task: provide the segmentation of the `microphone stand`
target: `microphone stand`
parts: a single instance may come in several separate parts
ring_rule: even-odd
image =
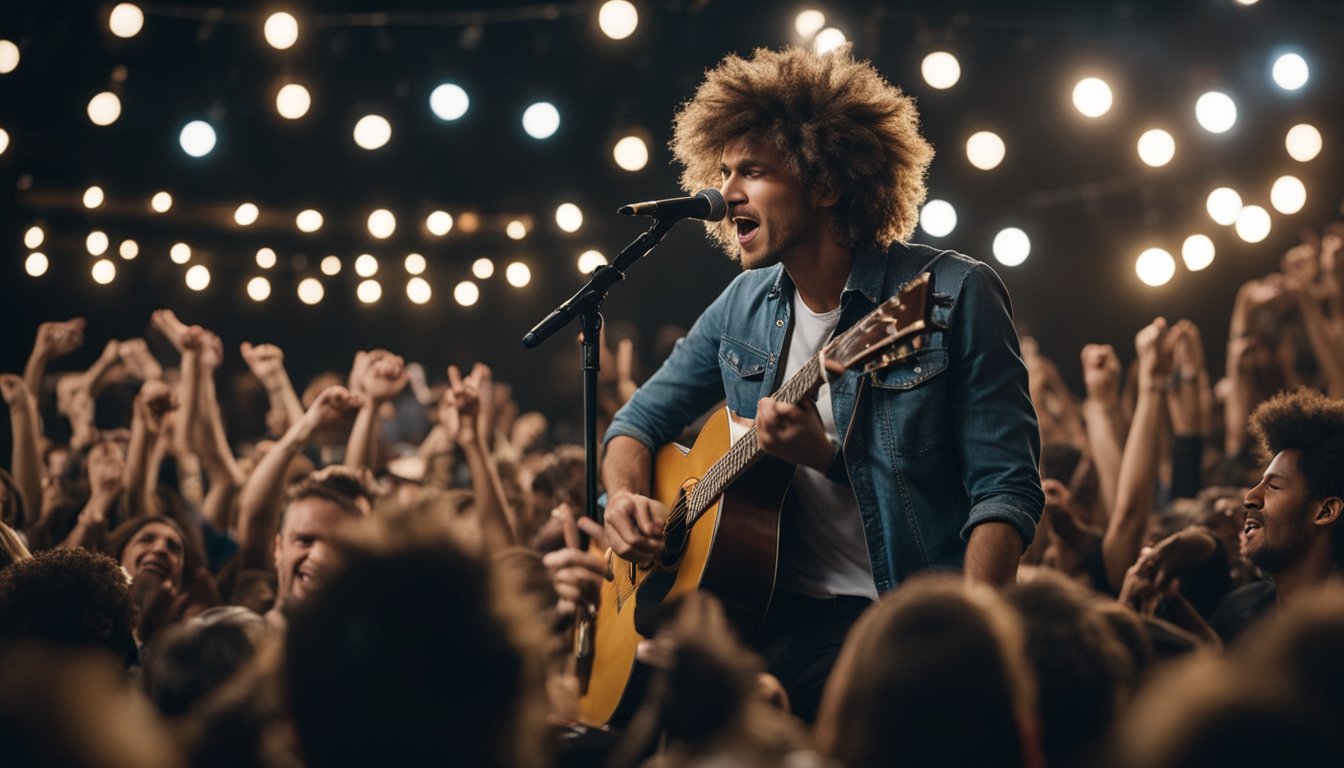
[[[533,327],[524,337],[523,344],[528,349],[535,348],[579,316],[582,332],[581,354],[584,406],[584,438],[586,473],[585,515],[600,524],[603,519],[597,508],[598,482],[597,435],[598,397],[598,374],[600,370],[600,333],[603,321],[600,310],[610,288],[625,277],[626,271],[655,248],[664,238],[679,218],[657,219],[652,226],[624,248],[611,264],[598,268],[582,288]],[[580,613],[576,622],[574,647],[581,693],[586,693],[591,670],[594,611]],[[588,544],[586,536],[580,531],[580,547],[586,549]]]

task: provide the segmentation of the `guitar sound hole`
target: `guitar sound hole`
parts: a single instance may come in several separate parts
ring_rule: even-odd
[[[665,568],[670,568],[676,565],[685,553],[688,531],[684,520],[679,520],[668,525],[665,532],[664,548],[660,560],[661,565]]]

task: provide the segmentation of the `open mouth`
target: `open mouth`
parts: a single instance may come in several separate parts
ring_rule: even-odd
[[[169,564],[160,558],[147,558],[141,560],[138,566],[138,573],[151,572],[165,580],[171,577]]]
[[[734,216],[733,221],[737,229],[737,235],[739,243],[744,245],[754,239],[759,229],[759,224],[756,220],[741,216]]]
[[[1251,536],[1263,528],[1263,522],[1255,519],[1253,519],[1248,517],[1244,522],[1243,535],[1249,538]]]

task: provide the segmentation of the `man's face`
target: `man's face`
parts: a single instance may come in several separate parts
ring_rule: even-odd
[[[136,580],[144,573],[153,573],[164,582],[180,587],[184,557],[184,543],[178,531],[165,523],[153,522],[145,525],[137,531],[122,551],[121,565]]]
[[[1312,518],[1319,505],[1311,501],[1306,479],[1297,469],[1298,450],[1288,450],[1275,455],[1261,481],[1246,494],[1244,504],[1246,512],[1241,539],[1241,554],[1262,570],[1272,575],[1297,562],[1307,549],[1313,533]]]
[[[813,239],[816,234],[816,209],[780,151],[766,143],[751,143],[741,139],[726,144],[721,156],[722,193],[728,205],[729,222],[724,225],[735,228],[739,259],[745,269],[765,268],[786,260],[794,248]]]
[[[275,539],[274,557],[278,580],[278,599],[283,607],[289,607],[303,600],[312,590],[325,562],[327,542],[330,536],[348,516],[340,506],[326,499],[310,496],[291,503],[285,514],[284,524]]]

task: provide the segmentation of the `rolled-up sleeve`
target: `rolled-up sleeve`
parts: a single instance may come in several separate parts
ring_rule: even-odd
[[[1029,395],[1027,372],[1020,351],[1006,289],[992,269],[980,263],[967,274],[950,319],[952,395],[951,408],[955,438],[971,509],[960,535],[967,540],[973,527],[993,520],[1013,525],[1028,545],[1032,540],[1045,503],[1039,473],[1040,444],[1037,417]]]

